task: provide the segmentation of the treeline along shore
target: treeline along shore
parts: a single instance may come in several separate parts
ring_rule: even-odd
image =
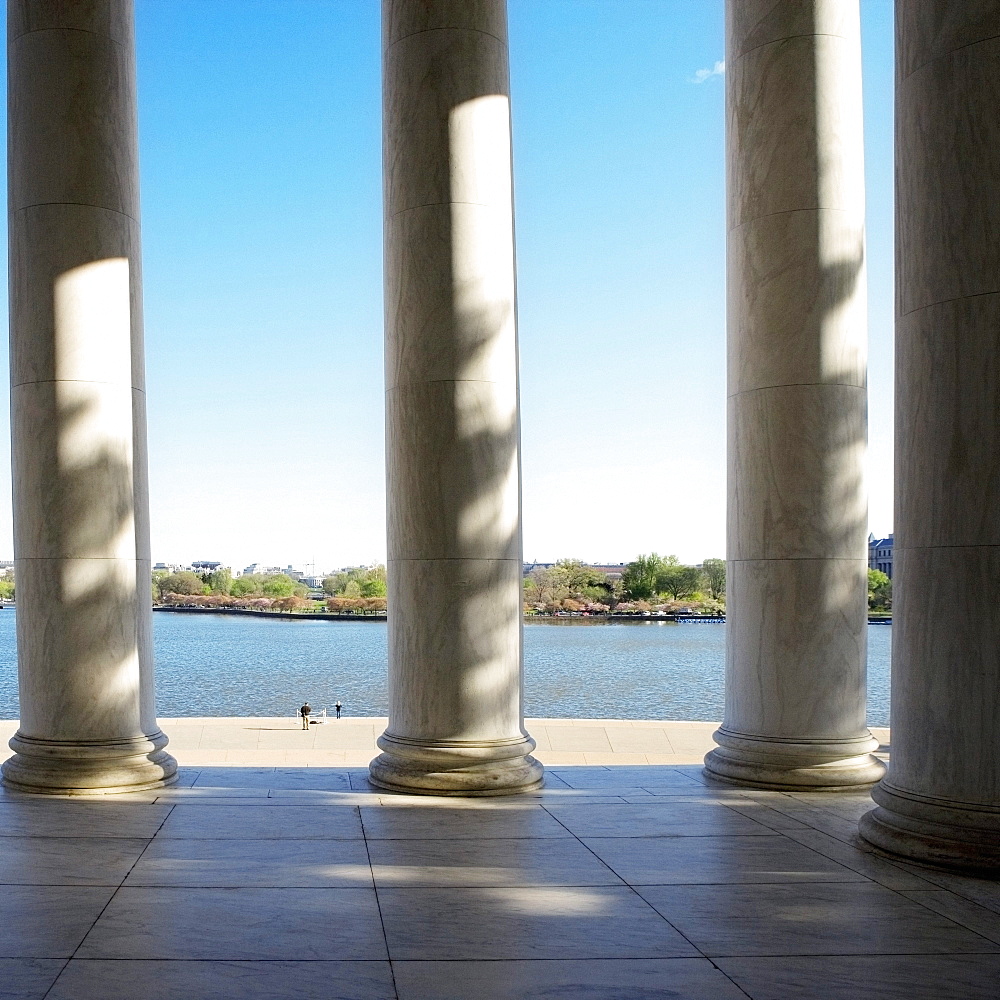
[[[673,555],[663,557],[655,553],[639,556],[615,572],[570,558],[534,568],[523,578],[524,615],[535,618],[570,617],[659,620],[724,620],[726,608],[726,561],[720,558],[707,558],[697,565],[686,565]],[[382,564],[345,570],[323,579],[321,589],[312,589],[284,574],[233,576],[227,568],[200,575],[190,571],[174,573],[154,572],[152,580],[154,605],[161,608],[227,611],[246,614],[384,620],[387,612],[386,569]],[[881,571],[868,571],[868,603],[871,614],[891,615],[891,582]]]

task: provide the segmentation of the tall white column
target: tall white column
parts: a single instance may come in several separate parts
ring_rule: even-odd
[[[996,594],[1000,571],[1000,124],[1000,5],[994,0],[896,0],[896,488],[892,678],[892,752],[888,775],[872,792],[878,807],[861,819],[861,835],[886,850],[932,862],[1000,869],[1000,610]]]
[[[726,35],[728,246],[728,533],[726,714],[705,765],[711,776],[750,785],[831,789],[876,781],[884,768],[869,752],[878,744],[866,727],[867,502],[863,474],[866,439],[866,309],[860,35],[858,0],[728,0]]]
[[[386,353],[390,719],[369,772],[374,783],[385,787],[440,794],[502,794],[533,788],[541,782],[542,766],[529,755],[535,745],[523,728],[519,415],[506,9],[504,0],[383,0]]]
[[[8,0],[8,93],[10,303],[14,518],[21,723],[10,745],[17,753],[3,765],[4,782],[19,789],[55,793],[93,793],[131,790],[169,782],[177,770],[155,718],[153,696],[134,48],[131,0]]]

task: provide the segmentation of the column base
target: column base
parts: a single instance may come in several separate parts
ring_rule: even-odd
[[[712,779],[740,786],[782,790],[819,791],[847,790],[876,783],[885,775],[885,764],[870,753],[880,744],[871,734],[848,740],[787,741],[739,734],[720,728],[713,737],[719,746],[705,757],[706,774]]]
[[[871,793],[878,806],[860,818],[859,832],[865,840],[884,851],[923,863],[984,873],[995,877],[1000,871],[1000,806],[989,806],[927,796],[897,788],[883,780]]]
[[[20,731],[8,742],[15,755],[2,764],[2,783],[13,790],[53,795],[93,795],[123,793],[161,787],[175,782],[177,766],[175,759],[163,749],[169,743],[166,735],[159,731],[143,738],[95,742],[45,740],[24,735]]]
[[[511,795],[534,790],[542,785],[543,765],[529,755],[536,743],[529,737],[513,740],[486,741],[473,743],[411,740],[385,733],[377,741],[384,752],[369,765],[369,781],[378,787],[414,794],[465,796]]]

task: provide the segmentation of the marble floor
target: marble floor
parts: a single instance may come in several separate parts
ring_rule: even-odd
[[[697,765],[551,765],[544,790],[523,797],[461,800],[388,794],[368,786],[363,768],[185,765],[178,785],[160,792],[82,801],[0,793],[0,998],[63,1000],[345,998],[352,1000],[527,1000],[531,998],[765,1000],[996,999],[1000,970],[1000,884],[890,861],[861,846],[855,823],[870,801],[865,793],[805,794],[739,791],[708,783]]]

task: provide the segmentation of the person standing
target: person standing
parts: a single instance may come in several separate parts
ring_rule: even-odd
[[[335,704],[336,719],[340,720],[341,716],[342,705],[339,699]]]
[[[311,713],[311,707],[307,700],[301,707],[299,711],[302,719],[302,726],[303,730],[308,730],[309,726],[309,716]]]

